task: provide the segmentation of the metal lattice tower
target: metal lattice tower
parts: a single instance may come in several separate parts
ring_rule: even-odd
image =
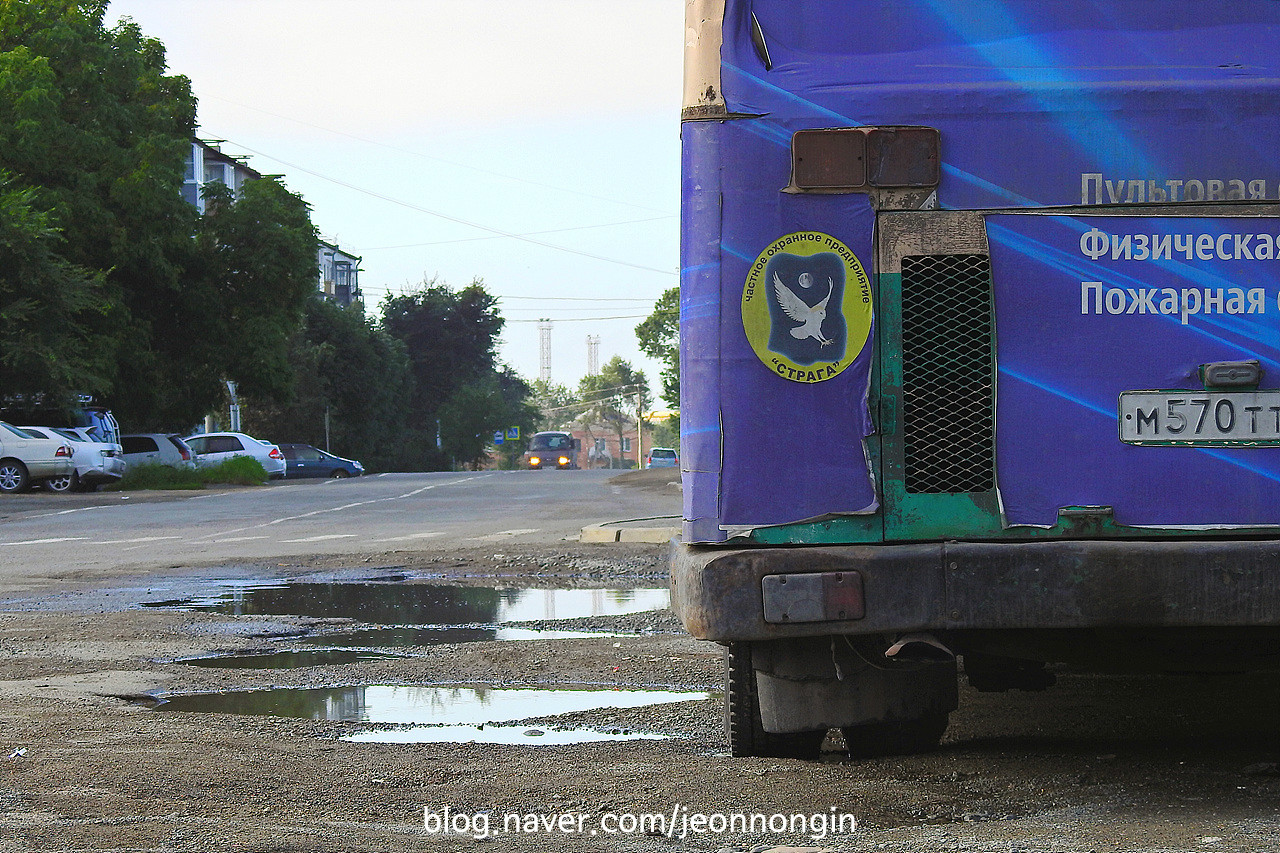
[[[551,373],[551,343],[550,339],[552,327],[551,321],[545,318],[540,320],[538,326],[540,339],[539,366],[539,379],[545,382],[549,382]]]
[[[600,373],[599,362],[599,351],[600,337],[597,335],[588,335],[586,339],[587,347],[587,375],[596,375]]]

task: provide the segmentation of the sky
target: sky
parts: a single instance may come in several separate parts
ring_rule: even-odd
[[[655,396],[660,392],[659,365],[641,354],[633,331],[663,292],[678,284],[679,125],[684,3],[674,0],[111,0],[106,25],[126,16],[165,45],[170,73],[188,76],[199,104],[197,133],[264,174],[276,174],[307,200],[322,238],[361,258],[360,286],[371,314],[385,296],[415,290],[432,278],[458,289],[481,278],[506,320],[498,355],[528,380],[540,376],[539,319],[552,320],[550,379],[574,388],[588,369],[587,336],[598,336],[601,365],[617,354],[645,371]]]

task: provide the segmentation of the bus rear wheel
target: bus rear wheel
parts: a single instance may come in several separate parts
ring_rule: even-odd
[[[734,757],[769,757],[814,760],[819,757],[827,731],[806,731],[791,733],[772,733],[764,730],[761,719],[755,672],[752,666],[752,651],[750,642],[729,643],[725,656],[726,667],[725,704],[726,725],[731,753]]]

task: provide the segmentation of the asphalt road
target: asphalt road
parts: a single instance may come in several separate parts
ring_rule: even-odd
[[[491,543],[546,544],[576,538],[585,524],[632,518],[679,515],[681,497],[676,489],[622,487],[606,482],[618,471],[587,470],[579,471],[521,471],[388,474],[346,480],[284,481],[264,486],[200,492],[109,492],[87,495],[28,494],[0,497],[0,593],[22,591],[130,570],[166,569],[220,562],[241,562],[307,555],[390,553],[452,546],[469,547]]]

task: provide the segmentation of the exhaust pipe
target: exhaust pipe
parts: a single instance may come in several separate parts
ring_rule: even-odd
[[[926,633],[912,633],[900,636],[884,653],[885,658],[900,663],[938,663],[954,661],[957,655],[932,634]]]

